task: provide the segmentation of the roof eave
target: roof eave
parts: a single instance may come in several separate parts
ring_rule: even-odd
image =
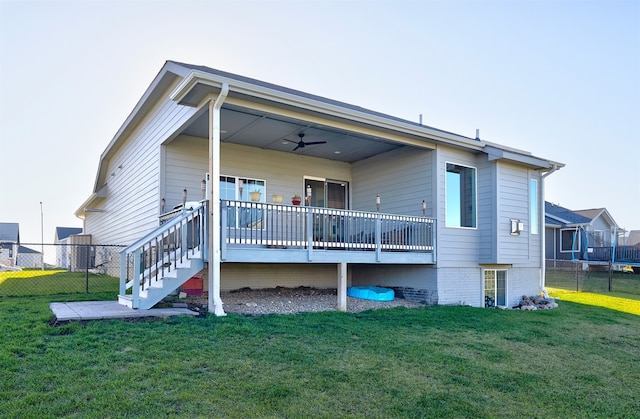
[[[403,133],[431,141],[438,141],[480,151],[486,144],[482,141],[424,126],[412,124],[386,118],[382,116],[347,108],[337,105],[283,91],[278,90],[265,86],[261,86],[232,78],[213,74],[199,70],[191,70],[170,95],[170,99],[182,105],[194,107],[201,107],[211,97],[215,96],[226,82],[229,86],[230,94],[244,95],[279,104],[304,109],[311,112],[315,112],[360,123]]]

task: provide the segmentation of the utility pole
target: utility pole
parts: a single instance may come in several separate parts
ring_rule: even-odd
[[[43,219],[43,204],[41,200],[40,202],[41,228],[41,269],[44,270],[44,238]]]

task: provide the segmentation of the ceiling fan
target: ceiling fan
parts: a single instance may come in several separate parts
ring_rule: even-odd
[[[292,150],[295,151],[308,145],[324,144],[327,142],[325,141],[308,142],[304,143],[303,139],[305,135],[304,133],[298,133],[300,140],[297,144],[297,146]]]

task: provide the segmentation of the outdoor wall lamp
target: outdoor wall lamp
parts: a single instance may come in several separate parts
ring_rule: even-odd
[[[201,183],[201,187],[202,199],[203,200],[205,199],[206,189],[206,180],[203,179]]]
[[[423,217],[426,215],[426,202],[427,201],[423,200],[421,205]]]
[[[376,199],[376,209],[378,213],[380,211],[381,199],[379,194],[377,194]]]
[[[519,220],[515,219],[511,219],[511,235],[520,235],[520,234],[524,229],[524,225],[522,224],[524,223]]]
[[[185,187],[183,190],[182,204],[183,202],[183,210],[186,204],[187,196],[187,190]]]

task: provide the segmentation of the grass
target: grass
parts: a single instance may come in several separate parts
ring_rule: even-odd
[[[50,325],[49,301],[60,301],[59,296],[0,298],[0,416],[7,417],[428,417],[636,417],[640,409],[640,316],[612,309],[562,300],[556,310],[525,312],[457,307],[403,308],[354,314],[335,312],[247,317],[232,315],[222,318],[179,318],[139,322],[113,321],[75,322],[55,327]],[[94,294],[93,299],[114,299],[114,293]]]
[[[110,292],[117,293],[119,286],[119,279],[110,276],[102,275],[88,274],[88,279],[85,272],[70,272],[66,270],[32,270],[34,269],[11,272],[0,272],[0,296],[50,295],[68,293],[81,293],[86,291],[87,285],[90,292]]]
[[[608,292],[609,282],[609,272],[587,271],[577,271],[565,270],[547,269],[546,274],[546,284],[550,287],[576,291],[583,291],[599,293]],[[621,272],[613,272],[611,281],[612,291],[627,294],[633,294],[640,297],[640,275],[631,273]],[[576,281],[576,274],[578,278]]]

